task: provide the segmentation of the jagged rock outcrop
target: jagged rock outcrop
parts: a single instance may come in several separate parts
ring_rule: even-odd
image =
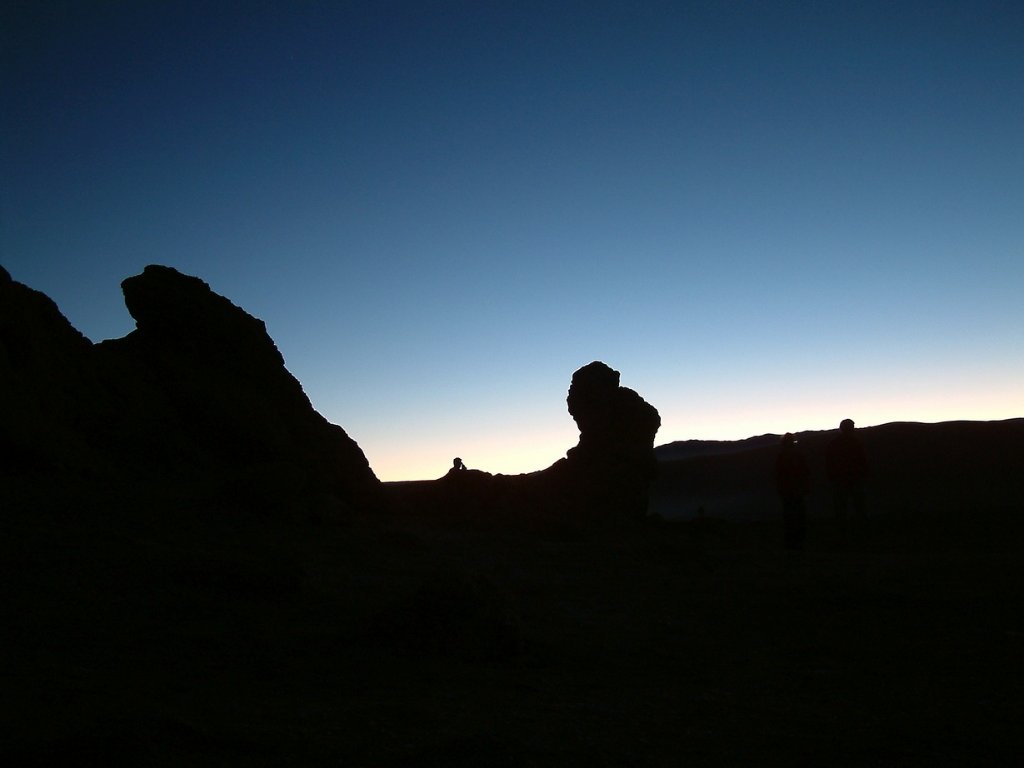
[[[452,470],[440,479],[391,489],[408,507],[417,508],[440,521],[467,524],[494,522],[577,530],[595,528],[644,518],[647,512],[649,488],[658,468],[654,454],[654,438],[660,426],[660,414],[634,391],[619,385],[620,373],[597,360],[574,372],[567,398],[568,410],[580,429],[579,443],[551,467],[537,472],[515,476],[494,475],[478,470]]]
[[[654,454],[654,440],[661,423],[659,412],[633,390],[620,385],[620,373],[596,360],[574,372],[567,397],[567,408],[581,430],[578,445],[568,451],[564,465],[553,468],[563,473],[573,489],[579,504],[600,516],[636,518],[646,515],[648,488],[658,469]]]
[[[66,320],[52,300],[44,294],[13,280],[7,271],[0,266],[0,471],[45,471],[71,466],[92,466],[94,453],[89,444],[90,404],[98,396],[91,358],[92,344]]]
[[[653,458],[653,442],[661,423],[658,411],[633,390],[619,385],[620,374],[602,362],[595,361],[577,370],[573,375],[567,398],[567,406],[580,431],[580,438],[577,446],[569,451],[569,458],[576,456],[587,463],[648,465]]]
[[[94,345],[72,327],[48,297],[16,282],[0,267],[0,392],[5,406],[0,417],[1,472],[33,471],[119,478],[142,487],[155,484],[250,507],[274,508],[298,498],[332,498],[352,507],[367,508],[379,503],[380,485],[359,447],[341,428],[329,423],[315,411],[260,321],[215,292],[202,280],[155,264],[121,284],[137,329],[123,338]],[[648,489],[656,467],[652,445],[661,420],[656,410],[632,390],[619,385],[619,373],[597,361],[574,372],[566,403],[581,432],[578,444],[548,470],[512,477],[477,471],[455,471],[418,495],[413,506],[428,506],[456,519],[531,519],[582,525],[641,518],[646,514]]]
[[[93,345],[70,326],[50,299],[3,276],[0,318],[4,396],[20,416],[3,422],[5,451],[33,454],[38,464],[93,471],[113,470],[142,484],[163,482],[191,488],[193,493],[264,507],[287,505],[298,497],[332,498],[352,507],[375,505],[380,486],[359,446],[339,427],[331,424],[313,409],[298,381],[289,373],[264,324],[210,289],[206,283],[168,267],[152,266],[122,282],[126,304],[138,327],[124,338]]]
[[[129,364],[134,379],[147,381],[148,388],[160,387],[160,410],[172,413],[185,440],[184,450],[194,463],[229,472],[240,489],[261,496],[269,492],[333,493],[344,499],[364,503],[379,485],[358,445],[341,428],[331,424],[313,409],[298,381],[286,370],[283,359],[262,322],[211,290],[205,282],[167,267],[150,265],[139,275],[122,281],[126,305],[138,325],[126,338],[101,344],[105,355]]]

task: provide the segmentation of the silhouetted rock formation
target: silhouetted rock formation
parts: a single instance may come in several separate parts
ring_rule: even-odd
[[[378,484],[361,450],[340,427],[330,424],[314,410],[299,383],[285,368],[283,359],[261,322],[211,290],[206,283],[166,267],[148,266],[141,275],[122,281],[126,304],[138,328],[123,339],[103,344],[130,361],[139,375],[163,384],[163,394],[191,447],[199,447],[209,468],[233,468],[243,484],[280,484],[282,489],[334,493],[348,500],[362,500]],[[276,488],[255,488],[259,493]]]
[[[91,472],[113,471],[130,475],[137,483],[173,483],[194,493],[264,507],[291,505],[296,497],[331,499],[361,507],[375,502],[380,486],[358,445],[314,410],[297,380],[289,373],[264,324],[210,289],[204,281],[161,266],[148,266],[142,274],[122,281],[122,290],[138,329],[123,338],[94,345],[75,331],[48,298],[3,276],[0,329],[3,346],[4,396],[19,416],[4,425],[4,451],[32,457],[36,465]]]
[[[565,526],[575,531],[644,518],[647,513],[649,487],[658,467],[652,446],[661,421],[658,412],[634,391],[619,385],[620,373],[597,360],[574,372],[567,398],[568,409],[580,429],[579,443],[551,467],[537,472],[514,476],[495,475],[477,470],[452,470],[439,480],[388,485],[391,496],[406,507],[442,522],[526,525],[544,528]]]
[[[7,471],[48,470],[71,465],[88,466],[93,462],[88,437],[90,401],[98,395],[91,357],[92,344],[66,320],[53,301],[44,294],[15,281],[0,266],[0,429],[0,458]]]
[[[579,444],[567,452],[567,458],[552,468],[568,482],[583,512],[605,516],[639,518],[646,515],[648,488],[658,469],[653,450],[654,439],[661,423],[658,411],[632,390],[619,385],[620,374],[602,362],[596,361],[574,372],[567,398],[568,409],[580,429]]]
[[[72,327],[48,297],[16,282],[0,267],[0,393],[5,404],[0,422],[1,473],[38,472],[85,478],[107,478],[139,488],[173,488],[175,493],[261,509],[290,506],[298,499],[334,500],[364,509],[379,503],[380,485],[357,444],[314,410],[298,382],[288,371],[264,324],[212,290],[205,282],[167,267],[152,265],[121,283],[127,308],[136,321],[136,329],[123,338],[93,344]],[[646,513],[649,486],[656,467],[652,445],[661,421],[657,411],[632,390],[619,386],[619,372],[595,361],[574,373],[566,403],[580,430],[579,443],[549,469],[512,478],[476,470],[453,471],[439,481],[407,490],[403,501],[419,509],[429,508],[450,520],[529,520],[589,526],[600,522],[642,518]]]

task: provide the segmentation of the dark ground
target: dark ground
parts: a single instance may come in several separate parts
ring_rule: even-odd
[[[784,553],[776,525],[759,523],[665,523],[597,536],[541,536],[495,530],[442,530],[408,519],[351,520],[345,523],[252,520],[181,502],[124,501],[122,493],[86,500],[21,488],[10,490],[3,516],[4,594],[2,764],[414,766],[706,766],[778,764],[816,766],[1016,766],[1022,750],[1024,625],[1021,612],[1022,509],[975,509],[933,520],[922,510],[874,521],[862,540],[840,549],[827,522],[814,522],[804,554]]]

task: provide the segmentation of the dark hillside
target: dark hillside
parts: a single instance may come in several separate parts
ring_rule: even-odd
[[[947,514],[976,509],[1020,509],[1024,502],[1024,418],[992,422],[894,423],[857,430],[868,456],[869,474],[867,485],[869,514]],[[732,519],[768,520],[777,518],[779,508],[774,486],[774,463],[779,437],[764,436],[734,443],[678,443],[657,448],[660,473],[652,489],[651,510],[667,518],[692,519],[701,507],[708,516]],[[824,451],[836,431],[797,433],[798,440],[809,461],[812,473],[809,510],[812,515],[828,515],[831,508],[830,491],[824,472]],[[688,447],[688,456],[679,459],[680,446]]]

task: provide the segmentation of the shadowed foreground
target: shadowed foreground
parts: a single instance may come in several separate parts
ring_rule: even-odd
[[[267,519],[238,519],[180,503],[124,505],[96,498],[76,506],[23,488],[21,501],[38,494],[31,513],[5,516],[6,622],[1,759],[8,765],[77,764],[91,757],[112,765],[367,765],[650,766],[784,763],[802,765],[1006,765],[1019,755],[1022,708],[1018,683],[1024,636],[1019,608],[1021,523],[980,511],[923,530],[880,523],[860,546],[838,551],[824,522],[812,528],[804,555],[786,558],[775,526],[715,521],[640,526],[624,533],[557,539],[510,532],[445,528],[390,516],[296,529]]]

